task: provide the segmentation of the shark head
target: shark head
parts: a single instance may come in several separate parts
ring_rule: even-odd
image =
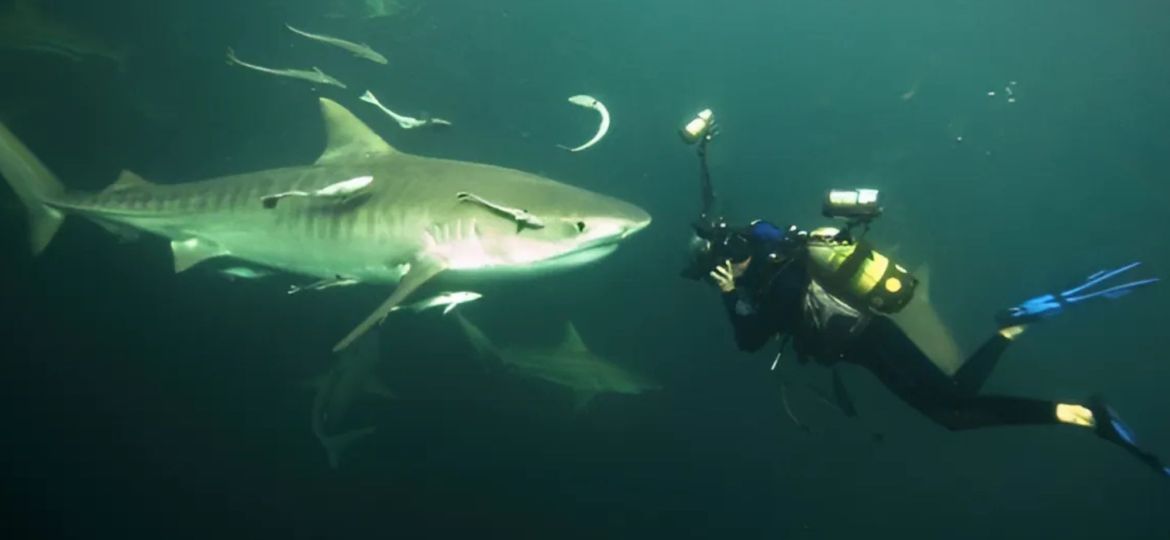
[[[651,223],[649,214],[634,204],[527,172],[486,164],[409,155],[392,148],[350,112],[333,101],[321,99],[328,145],[316,165],[366,171],[375,178],[367,193],[370,207],[384,209],[385,236],[405,238],[400,263],[432,262],[443,271],[516,274],[576,267],[599,259],[615,251],[619,244]]]
[[[451,269],[512,270],[526,272],[565,269],[580,266],[600,259],[614,252],[623,241],[649,225],[651,221],[649,214],[637,206],[611,197],[525,173],[504,169],[495,169],[497,173],[511,177],[509,182],[483,182],[477,191],[461,204],[461,215],[471,223],[476,241],[465,261],[457,261]]]

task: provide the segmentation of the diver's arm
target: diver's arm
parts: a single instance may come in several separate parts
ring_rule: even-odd
[[[734,291],[722,293],[722,298],[728,317],[732,324],[735,339],[739,349],[748,352],[755,352],[764,346],[775,333],[774,329],[767,319],[763,316],[749,303],[740,298],[738,291]]]
[[[713,137],[713,134],[709,134],[700,140],[697,150],[700,163],[700,196],[702,208],[700,218],[703,223],[707,223],[711,220],[712,214],[715,208],[716,199],[711,179],[707,157],[707,145]]]

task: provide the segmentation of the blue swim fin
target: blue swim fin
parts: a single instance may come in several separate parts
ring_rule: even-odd
[[[1093,413],[1095,424],[1095,430],[1098,436],[1121,447],[1159,473],[1170,477],[1170,466],[1164,465],[1157,456],[1141,448],[1131,428],[1121,420],[1113,409],[1106,404],[1102,396],[1094,395],[1089,399],[1088,406]]]
[[[1092,274],[1081,284],[1069,288],[1063,291],[1037,296],[997,313],[996,318],[1001,327],[1025,324],[1056,315],[1062,312],[1066,307],[1096,298],[1117,299],[1130,293],[1135,289],[1157,283],[1160,278],[1150,278],[1129,282],[1099,290],[1090,290],[1105,281],[1139,266],[1141,262],[1134,262],[1116,269],[1099,271]]]

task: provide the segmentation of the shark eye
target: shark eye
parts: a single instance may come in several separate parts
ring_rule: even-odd
[[[577,221],[575,224],[576,229],[578,233],[582,233],[585,232],[586,228],[586,223],[583,221]]]

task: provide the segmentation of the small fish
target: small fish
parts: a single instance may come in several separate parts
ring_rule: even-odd
[[[241,60],[237,57],[233,49],[229,47],[227,50],[227,59],[229,65],[236,65],[277,76],[298,79],[320,84],[326,84],[336,86],[344,89],[348,87],[340,81],[326,74],[314,66],[311,70],[285,69],[280,69],[270,68],[248,63]]]
[[[467,291],[459,291],[453,292],[442,293],[436,296],[411,304],[403,306],[396,306],[390,311],[397,311],[401,309],[409,309],[413,311],[418,312],[441,306],[446,306],[442,313],[446,315],[459,305],[480,299],[482,295],[478,293]]]
[[[367,188],[372,182],[373,176],[362,176],[332,184],[318,190],[309,192],[296,190],[267,195],[261,198],[263,206],[269,209],[275,208],[280,199],[288,197],[315,197],[345,200]]]
[[[567,98],[569,102],[579,106],[596,110],[601,116],[600,123],[594,137],[582,145],[575,148],[571,148],[561,145],[557,146],[571,152],[576,152],[584,150],[592,146],[601,140],[606,134],[610,125],[610,116],[608,111],[604,104],[598,100],[588,95],[577,95]]]
[[[350,286],[360,283],[358,279],[347,277],[340,275],[336,275],[332,277],[319,280],[304,286],[291,286],[286,294],[292,295],[305,291],[318,291],[336,287]]]
[[[540,229],[545,227],[545,223],[537,216],[524,209],[505,206],[485,199],[472,193],[464,192],[460,192],[456,194],[457,200],[464,202],[471,202],[482,206],[499,214],[502,214],[509,217],[517,223],[517,232],[521,231],[525,228]]]
[[[368,89],[360,98],[361,100],[374,105],[392,118],[404,129],[411,129],[428,126],[450,126],[452,123],[441,118],[418,119],[398,114],[384,106]]]
[[[365,59],[384,65],[388,63],[387,58],[375,51],[369,45],[351,42],[346,40],[330,36],[310,33],[293,27],[287,24],[286,27],[291,31],[306,38],[317,41],[340,48],[352,53],[356,56]]]

